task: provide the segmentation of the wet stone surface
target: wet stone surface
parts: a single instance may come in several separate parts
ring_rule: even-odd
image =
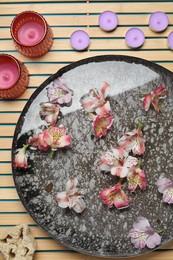
[[[116,61],[112,64],[114,69],[110,72],[110,66],[105,66],[106,61],[96,64],[96,74],[100,75],[99,79],[94,81],[93,70],[93,63],[80,66],[67,72],[63,76],[68,82],[69,87],[74,90],[74,98],[71,108],[67,109],[58,124],[63,124],[71,135],[72,143],[70,148],[57,151],[52,159],[48,156],[48,152],[30,151],[29,167],[26,171],[14,170],[14,176],[17,189],[24,203],[37,222],[56,239],[75,250],[90,254],[115,257],[137,255],[148,251],[148,249],[139,250],[134,248],[128,237],[129,231],[132,227],[134,220],[139,216],[145,216],[153,228],[158,229],[166,228],[162,236],[162,244],[173,238],[173,206],[162,203],[162,196],[158,192],[155,183],[163,172],[167,178],[172,178],[173,158],[173,104],[172,100],[173,92],[171,83],[172,78],[167,77],[159,71],[158,73],[145,66]],[[120,210],[114,208],[110,209],[102,203],[99,194],[102,189],[113,186],[116,180],[110,173],[101,173],[98,166],[99,159],[102,154],[117,144],[117,140],[122,136],[123,132],[133,130],[137,125],[139,119],[143,124],[143,132],[146,139],[146,152],[142,158],[143,168],[147,175],[147,189],[143,191],[138,190],[133,194],[125,188],[125,192],[131,197],[131,204],[129,208]],[[84,89],[86,94],[93,86],[100,88],[99,84],[105,80],[109,83],[117,81],[115,88],[120,84],[120,90],[110,95],[111,113],[115,119],[113,125],[106,137],[98,140],[93,136],[93,128],[85,113],[75,104],[74,100],[83,94],[79,89],[75,92],[75,74],[78,88]],[[58,208],[55,198],[57,193],[65,190],[67,179],[78,177],[80,187],[85,191],[84,199],[88,208],[81,214],[77,214],[73,210]],[[45,88],[38,95],[29,108],[21,124],[20,131],[16,134],[13,153],[27,141],[28,136],[37,125],[32,125],[31,119],[36,122],[37,113],[39,113],[39,102],[47,101]],[[152,108],[147,114],[142,108],[141,93],[148,93],[159,85],[164,85],[170,93],[163,102],[162,111],[158,116]],[[130,69],[134,73],[126,79],[127,83],[121,82],[122,75],[127,73]],[[89,70],[83,74],[78,72],[83,71],[83,66]],[[121,84],[126,84],[125,90],[121,91]],[[28,111],[36,108],[34,115]],[[140,72],[141,80],[136,84]],[[109,72],[112,77],[109,82],[110,76],[106,78]],[[116,73],[120,78],[118,84]],[[123,73],[123,63],[126,69]],[[130,85],[135,87],[128,87],[128,80]],[[88,82],[86,78],[88,74]]]

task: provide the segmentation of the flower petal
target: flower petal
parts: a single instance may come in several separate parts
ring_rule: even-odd
[[[131,168],[133,166],[137,165],[138,163],[138,159],[137,158],[132,156],[128,156],[124,161],[124,167]]]
[[[110,105],[109,101],[107,101],[103,104],[105,105],[99,106],[95,109],[95,111],[98,115],[103,116],[107,114],[109,114],[110,110]]]
[[[152,101],[152,105],[153,105],[155,111],[158,113],[160,112],[160,107],[162,106],[159,105],[159,101],[160,100],[156,99]]]
[[[56,197],[56,201],[57,201],[59,207],[63,208],[67,208],[69,204],[68,198],[66,192],[64,191],[59,193],[58,193]]]
[[[60,138],[58,148],[61,148],[71,145],[71,139],[70,135],[65,135]]]
[[[114,163],[113,160],[113,156],[110,152],[106,152],[106,153],[102,155],[100,159],[99,166],[102,171],[110,171]]]
[[[128,152],[121,147],[116,147],[112,149],[113,153],[113,154],[117,160],[122,160],[122,159],[127,157],[128,156]]]
[[[162,92],[165,88],[164,86],[159,86],[152,92],[152,96],[155,97]]]
[[[115,207],[118,209],[126,208],[128,207],[130,202],[130,198],[121,190],[119,190],[116,194],[115,199],[114,197],[114,202],[113,202]]]
[[[129,233],[130,238],[131,236],[131,241],[135,248],[138,248],[143,249],[146,245],[146,243],[148,236],[145,232],[139,232],[134,229],[131,229]]]
[[[156,183],[157,187],[158,187],[158,191],[161,193],[165,193],[163,192],[170,187],[172,187],[173,185],[173,183],[170,179],[162,177],[160,178],[159,179]]]
[[[117,167],[112,167],[111,172],[111,173],[113,176],[117,176],[121,178],[123,178],[127,176],[129,169],[125,167],[121,166],[115,166]]]
[[[25,145],[23,148],[19,149],[18,153],[15,155],[14,163],[14,167],[19,168],[24,168],[24,169],[28,168],[28,164],[27,159],[26,150],[28,146],[29,145]]]
[[[100,192],[100,196],[103,203],[105,203],[108,207],[109,205],[109,207],[113,205],[115,196],[115,188],[106,188]]]
[[[94,129],[96,138],[99,138],[103,136],[103,137],[106,136],[107,132],[108,129],[109,131],[111,127],[114,119],[113,118],[112,116],[108,114],[108,115],[103,116],[99,116],[99,115],[95,118],[94,123]]]
[[[151,94],[147,94],[147,96],[146,94],[143,100],[143,104],[142,104],[144,108],[145,111],[148,111],[150,107],[152,100],[152,95]]]
[[[80,102],[82,106],[83,109],[87,112],[94,112],[97,106],[97,104],[95,100],[93,98],[92,100],[89,94],[86,94],[82,96],[80,100]]]
[[[129,171],[127,178],[128,182],[128,189],[132,191],[135,191],[138,186],[143,190],[146,188],[146,182],[145,173],[139,168],[132,167]]]
[[[78,179],[76,178],[71,178],[73,179],[69,179],[66,184],[66,191],[68,195],[71,194],[73,194],[75,189],[76,192],[76,188],[78,183]]]
[[[105,98],[107,97],[111,87],[110,86],[107,82],[104,82],[104,83],[101,89],[102,96]]]
[[[123,149],[128,152],[131,150],[132,150],[133,144],[132,140],[130,138],[132,137],[130,137],[125,134],[118,140],[118,145]]]
[[[161,236],[155,232],[154,234],[149,236],[146,242],[147,243],[147,247],[151,249],[155,248],[155,247],[161,243]]]
[[[83,212],[86,207],[86,205],[83,199],[81,198],[75,198],[74,200],[74,204],[73,209],[78,213],[79,213]]]
[[[44,134],[43,132],[39,134],[38,137],[38,148],[40,151],[44,151],[48,150],[49,146],[49,145],[46,141],[48,140],[46,139],[45,141],[44,137],[45,139]]]
[[[41,103],[40,106],[41,109],[40,114],[41,118],[45,120],[48,124],[55,125],[57,121],[60,111],[59,105],[58,104],[54,104],[47,102],[45,103]]]
[[[72,99],[73,91],[70,89],[68,87],[64,79],[60,78],[56,78],[47,90],[48,98],[49,96],[49,101],[52,103],[59,103],[61,105],[65,104],[66,105],[70,103]]]
[[[168,188],[164,191],[163,196],[163,201],[169,204],[173,204],[173,186]]]
[[[141,216],[137,218],[137,221],[133,224],[133,228],[138,231],[145,231],[149,226],[150,228],[150,224],[148,220],[149,219],[147,219],[144,217]]]

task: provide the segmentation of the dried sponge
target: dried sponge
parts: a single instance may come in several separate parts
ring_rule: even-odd
[[[28,225],[22,224],[17,226],[13,228],[7,229],[1,233],[0,234],[0,250],[4,256],[6,260],[13,260],[11,259],[18,260],[32,260],[33,258],[34,253],[36,249],[36,242],[32,235],[30,234]]]

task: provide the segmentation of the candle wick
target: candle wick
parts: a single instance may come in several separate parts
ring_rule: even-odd
[[[108,19],[107,22],[110,23],[111,23],[111,19]]]
[[[8,81],[9,79],[9,75],[5,73],[2,75],[3,80]]]
[[[134,38],[135,42],[137,39],[136,35]]]
[[[35,34],[33,31],[29,31],[31,32],[28,32],[28,36],[30,39],[34,38]]]
[[[158,19],[157,24],[160,24],[160,20],[159,21]]]
[[[82,39],[79,39],[78,42],[81,43],[82,43]]]

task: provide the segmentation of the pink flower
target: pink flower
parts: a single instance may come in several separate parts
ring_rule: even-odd
[[[40,114],[41,118],[45,120],[48,124],[53,125],[55,125],[59,117],[60,109],[58,104],[53,104],[48,102],[46,103],[41,103],[40,105],[41,109]]]
[[[38,147],[38,135],[33,135],[35,136],[30,136],[28,140],[28,144],[30,145],[32,150],[36,150]]]
[[[142,133],[141,126],[137,127],[139,128],[133,130],[130,132],[125,133],[118,141],[118,145],[124,149],[128,151],[132,151],[134,155],[135,154],[142,155],[145,151],[145,140]]]
[[[105,137],[107,133],[107,130],[110,130],[111,127],[114,119],[113,118],[110,114],[108,114],[103,116],[97,115],[93,115],[93,118],[94,130],[96,138],[101,138],[102,136]]]
[[[49,146],[47,142],[45,141],[44,136],[44,132],[43,132],[39,134],[38,137],[38,150],[43,151],[47,151],[49,148]],[[46,131],[45,129],[44,131]]]
[[[158,188],[158,191],[163,194],[163,201],[169,204],[173,204],[173,181],[170,180],[170,179],[163,177],[161,177],[157,182],[156,184]]]
[[[43,134],[40,138],[40,134],[39,137],[41,140],[39,142],[43,147],[47,145],[50,147],[51,147],[52,151],[56,151],[58,148],[62,148],[70,145],[71,144],[71,140],[70,135],[66,135],[66,129],[63,127],[52,126],[47,129],[43,131]]]
[[[44,137],[43,132],[39,133],[38,135],[30,136],[28,140],[28,144],[29,144],[32,150],[36,150],[37,149],[41,151],[47,151],[49,148],[49,146],[45,141],[43,137],[43,135]]]
[[[86,112],[96,112],[96,114],[103,116],[103,115],[108,114],[109,114],[110,110],[110,105],[109,101],[106,100],[106,98],[110,89],[110,85],[106,82],[105,81],[101,89],[102,90],[95,89],[91,89],[88,94],[85,94],[85,95],[81,97],[80,101],[83,108]]]
[[[19,168],[24,168],[24,169],[28,168],[28,164],[27,159],[26,150],[28,147],[28,145],[24,145],[23,148],[19,149],[18,153],[15,155],[14,163],[14,167]]]
[[[132,191],[135,191],[138,186],[143,190],[146,189],[146,178],[145,174],[142,169],[141,170],[138,166],[137,168],[133,166],[129,171],[128,176],[127,174],[128,185],[128,189]]]
[[[161,99],[165,98],[168,93],[168,92],[163,90],[166,88],[162,86],[158,86],[155,90],[150,93],[152,94],[144,94],[143,103],[144,104],[142,104],[146,112],[147,111],[148,111],[151,105],[152,105],[157,113],[161,112],[160,111],[160,107],[161,107],[159,104],[159,99]]]
[[[51,103],[57,103],[61,105],[69,105],[71,103],[72,99],[73,91],[67,87],[67,85],[64,79],[60,78],[59,78],[55,80],[54,80],[52,85],[49,87],[47,91],[49,99]]]
[[[107,188],[101,191],[100,194],[102,202],[106,204],[106,205],[110,207],[114,205],[117,209],[120,209],[125,208],[129,206],[130,200],[129,198],[124,192],[121,188],[123,186],[119,183],[118,182],[115,186],[111,188]]]
[[[142,217],[138,217],[136,222],[133,224],[133,228],[131,229],[129,233],[129,237],[131,237],[131,241],[133,244],[135,248],[139,248],[142,249],[146,246],[151,249],[152,249],[161,243],[161,238],[159,234],[155,232],[153,228],[151,227],[149,222],[146,218]]]
[[[112,153],[108,152],[102,155],[100,159],[100,169],[104,171],[110,171],[112,175],[117,176],[118,176],[121,178],[123,178],[127,176],[131,167],[137,165],[138,161],[139,160],[135,157],[129,156],[127,151],[126,151],[120,147],[116,148],[114,148],[112,149]]]
[[[57,194],[56,199],[57,202],[59,207],[64,208],[65,208],[69,207],[70,209],[73,208],[77,213],[81,213],[86,207],[84,200],[82,199],[82,195],[80,191],[81,190],[77,188],[78,181],[77,178],[75,178],[67,181],[66,187],[66,191],[61,192]]]

